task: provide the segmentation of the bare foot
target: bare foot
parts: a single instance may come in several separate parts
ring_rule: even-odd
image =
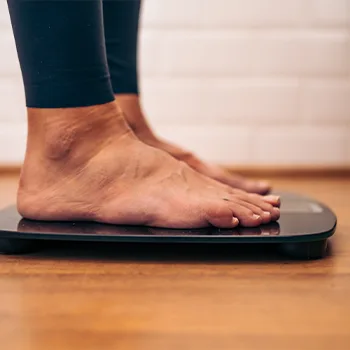
[[[210,164],[199,159],[192,153],[185,150],[162,139],[155,135],[147,121],[141,107],[139,97],[134,94],[124,94],[116,96],[117,100],[125,115],[127,121],[139,139],[145,143],[167,152],[177,159],[185,162],[197,171],[224,184],[250,192],[262,194],[266,194],[270,191],[271,187],[266,181],[255,181],[247,179],[237,174],[233,174],[218,165]]]
[[[25,160],[22,170],[18,195],[18,210],[26,218],[37,220],[84,220],[115,224],[128,224],[175,228],[199,228],[213,225],[222,228],[232,228],[240,224],[244,226],[256,226],[279,218],[278,199],[243,192],[218,183],[196,172],[183,162],[178,161],[164,152],[149,146],[138,140],[124,120],[116,103],[112,102],[104,105],[90,107],[63,109],[28,109],[28,140]]]

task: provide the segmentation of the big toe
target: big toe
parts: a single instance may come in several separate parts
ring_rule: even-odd
[[[281,203],[281,201],[280,196],[276,195],[267,195],[263,197],[264,201],[267,201],[265,202],[269,203],[274,206],[279,207],[280,207]]]
[[[232,211],[227,203],[227,202],[218,201],[214,202],[208,203],[207,207],[205,211],[205,215],[207,222],[216,227],[221,228],[233,228],[238,226],[239,222],[238,217],[234,216]]]

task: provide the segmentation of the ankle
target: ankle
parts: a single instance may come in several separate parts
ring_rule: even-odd
[[[107,143],[125,134],[131,132],[125,121],[120,110],[114,101],[107,104],[88,107],[53,109],[46,109],[28,108],[28,131],[27,154],[39,153],[40,156],[53,161],[66,160],[70,158],[83,157],[89,159],[92,155],[97,153]],[[79,151],[83,147],[83,153]]]
[[[144,114],[142,108],[139,96],[136,94],[115,94],[116,99],[122,110],[126,120],[131,128],[135,133],[138,137],[138,138],[147,143],[147,141],[151,142],[157,139],[146,119]]]

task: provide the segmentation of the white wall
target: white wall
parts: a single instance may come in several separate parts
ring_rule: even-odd
[[[142,91],[145,108],[156,129],[165,136],[191,148],[207,159],[229,164],[261,164],[350,165],[350,0],[145,0],[141,40],[141,65]],[[15,164],[22,160],[25,142],[25,115],[23,89],[5,0],[0,1],[0,163]]]

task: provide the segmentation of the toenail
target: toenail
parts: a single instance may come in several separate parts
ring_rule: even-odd
[[[264,197],[267,199],[274,200],[275,201],[279,201],[280,200],[280,196],[272,195],[268,195]]]
[[[234,225],[238,225],[239,224],[239,220],[236,218],[232,218],[232,222]]]
[[[266,211],[263,212],[265,216],[271,216],[271,213]]]
[[[254,213],[253,218],[257,220],[262,218],[261,217],[261,216],[256,214],[255,215]]]
[[[269,187],[270,186],[268,182],[266,181],[259,181],[258,184],[259,187]]]

